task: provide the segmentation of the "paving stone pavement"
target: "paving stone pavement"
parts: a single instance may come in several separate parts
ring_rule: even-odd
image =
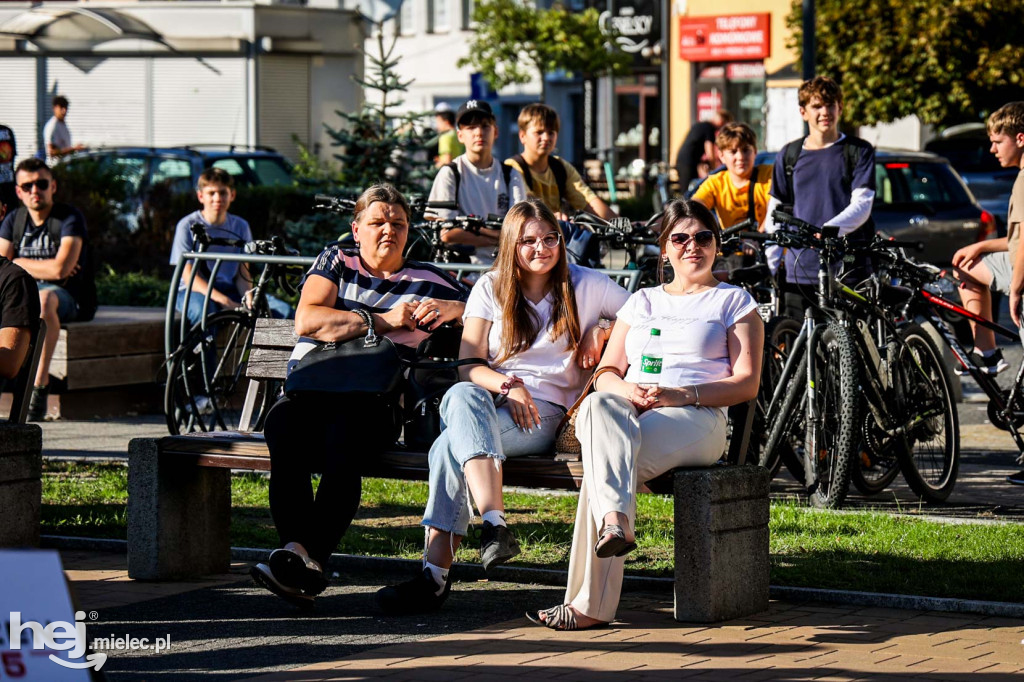
[[[96,610],[98,618],[89,624],[89,638],[128,635],[135,637],[172,636],[170,649],[163,653],[111,651],[104,671],[111,681],[156,679],[191,680],[250,679],[265,681],[364,680],[550,679],[589,682],[684,679],[849,680],[938,680],[982,682],[1024,679],[1024,621],[969,615],[774,600],[766,613],[713,625],[675,623],[670,593],[628,592],[612,627],[564,634],[532,625],[520,613],[557,603],[563,591],[550,587],[482,581],[458,584],[444,610],[430,617],[386,618],[373,603],[372,593],[393,575],[357,574],[344,576],[320,599],[313,615],[302,615],[268,593],[253,588],[244,575],[248,565],[236,563],[228,575],[187,582],[143,583],[127,579],[124,555],[63,550],[62,558],[80,609]]]

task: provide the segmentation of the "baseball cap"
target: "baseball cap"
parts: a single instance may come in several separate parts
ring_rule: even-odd
[[[451,107],[447,102],[442,101],[435,106],[435,113],[439,114],[453,111],[452,110]]]
[[[494,120],[494,115],[490,106],[486,101],[471,99],[462,104],[459,108],[456,114],[456,126],[460,125],[463,118],[472,114],[482,114]]]

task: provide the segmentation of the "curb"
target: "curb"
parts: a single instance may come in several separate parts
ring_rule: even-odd
[[[966,613],[997,617],[1024,619],[1024,603],[997,602],[976,600],[788,586],[769,586],[769,596],[773,599],[808,602],[813,601],[833,604],[953,613]],[[457,562],[453,566],[453,579],[466,581],[493,580],[506,582],[564,586],[567,579],[567,571],[550,569],[510,566],[500,566],[486,573],[480,564]],[[422,564],[419,560],[334,553],[327,568],[336,573],[357,570],[383,574],[418,571]],[[125,553],[128,549],[126,540],[42,535],[40,547],[55,549],[103,551]],[[624,586],[628,589],[660,592],[672,590],[674,579],[625,575]],[[232,559],[238,561],[264,561],[271,550],[257,548],[231,547]]]

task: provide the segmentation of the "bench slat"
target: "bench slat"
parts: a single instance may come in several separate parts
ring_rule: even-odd
[[[250,352],[249,360],[246,367],[246,377],[252,379],[269,379],[284,380],[286,376],[287,362],[291,355],[291,348],[286,349],[276,348],[262,348],[254,346]]]

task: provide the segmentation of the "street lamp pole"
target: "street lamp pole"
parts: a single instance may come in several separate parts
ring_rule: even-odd
[[[802,47],[802,74],[803,80],[811,80],[815,75],[816,47],[816,40],[815,5],[814,0],[803,0],[802,5],[803,34]]]

